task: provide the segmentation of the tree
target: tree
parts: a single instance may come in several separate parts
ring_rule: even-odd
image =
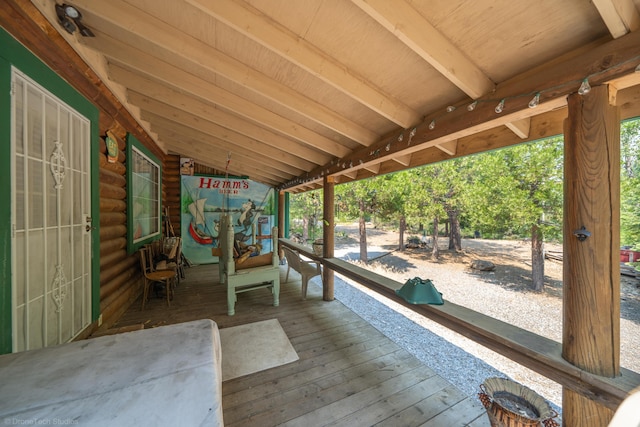
[[[377,196],[376,213],[381,221],[392,221],[398,223],[399,233],[398,250],[404,251],[404,233],[406,230],[406,206],[405,201],[409,196],[412,189],[411,183],[409,180],[409,174],[399,172],[386,175],[376,178],[377,192]]]
[[[622,245],[636,246],[640,246],[640,129],[640,120],[636,120],[623,122],[621,125],[621,195],[620,216],[621,220],[620,229],[620,239]]]
[[[315,239],[317,235],[322,235],[322,229],[319,220],[322,214],[322,207],[323,193],[321,189],[308,192],[293,194],[290,199],[290,216],[293,220],[292,230],[301,234],[304,242]],[[295,224],[297,219],[300,223],[299,225]]]
[[[517,234],[530,233],[532,245],[532,270],[533,290],[542,291],[544,284],[544,239],[546,234],[558,234],[561,230],[562,216],[563,146],[561,137],[549,139],[521,145],[478,156],[478,161],[475,165],[475,175],[476,191],[472,198],[473,210],[476,215],[475,221],[478,226],[485,226],[492,230],[500,230]]]
[[[342,206],[346,211],[347,215],[354,217],[358,217],[359,225],[360,255],[360,260],[365,263],[368,262],[367,247],[366,223],[368,218],[374,213],[377,205],[377,195],[378,191],[375,179],[366,179],[336,186],[335,193],[344,202]]]

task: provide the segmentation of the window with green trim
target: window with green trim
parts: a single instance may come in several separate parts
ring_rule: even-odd
[[[144,244],[159,237],[161,233],[161,166],[157,159],[140,143],[132,135],[127,136],[127,171],[128,189],[127,193],[128,203],[127,209],[128,215],[128,246],[131,253]]]

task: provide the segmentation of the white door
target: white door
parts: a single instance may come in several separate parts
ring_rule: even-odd
[[[90,184],[90,122],[16,69],[12,69],[12,78],[12,229],[12,288],[13,352],[28,350],[69,342],[91,323],[91,237]]]

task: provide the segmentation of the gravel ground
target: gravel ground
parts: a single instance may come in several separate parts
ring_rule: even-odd
[[[528,292],[530,279],[529,247],[521,242],[473,240],[463,242],[463,253],[452,254],[445,251],[438,262],[431,261],[426,250],[394,252],[398,235],[377,230],[369,230],[369,261],[367,268],[402,283],[413,277],[429,278],[448,301],[464,306],[560,342],[562,338],[561,264],[547,261],[545,265],[545,293]],[[337,274],[334,287],[336,298],[468,395],[477,396],[480,384],[490,376],[507,377],[527,386],[541,395],[561,414],[562,386],[448,329],[380,296]],[[636,280],[622,279],[621,328],[621,363],[623,367],[640,372],[640,292]],[[339,227],[341,238],[336,241],[336,256],[358,262],[357,227]],[[496,264],[496,272],[477,272],[468,268],[471,259],[488,259]],[[547,249],[562,250],[548,245]],[[319,281],[311,282],[320,287]]]

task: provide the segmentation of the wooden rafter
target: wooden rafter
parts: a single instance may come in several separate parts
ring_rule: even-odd
[[[455,155],[457,151],[458,140],[452,140],[436,145],[437,146],[435,147],[451,156]]]
[[[109,70],[112,80],[129,87],[134,87],[154,85],[161,91],[171,87],[174,91],[188,92],[191,97],[202,102],[210,102],[211,99],[216,100],[216,104],[236,114],[261,124],[271,130],[284,135],[317,150],[321,150],[332,156],[340,156],[349,152],[347,148],[328,138],[299,125],[262,107],[257,106],[249,101],[209,83],[199,78],[185,73],[179,87],[176,87],[165,73],[175,71],[182,75],[179,70],[168,64],[157,64],[157,60],[149,57],[146,65],[140,65],[144,68],[159,65],[154,71],[148,70],[151,74],[147,74],[143,77],[144,70],[139,68],[134,73],[132,69],[125,69],[122,64],[113,63]],[[128,63],[127,67],[139,65],[139,58]]]
[[[190,114],[186,111],[176,108],[166,103],[151,98],[130,90],[129,99],[141,108],[141,112],[148,112],[162,120],[171,120],[179,123],[205,135],[217,135],[217,139],[223,140],[228,144],[260,158],[268,158],[283,164],[286,170],[291,167],[291,173],[308,171],[313,166],[311,162],[283,151],[279,148],[273,147],[230,129],[224,128],[215,122],[210,121],[205,117]],[[212,141],[207,141],[205,145],[214,145]]]
[[[592,84],[601,84],[628,74],[633,73],[640,60],[632,61],[640,56],[640,31],[592,49],[587,52],[560,62],[554,62],[526,73],[527,79],[517,76],[499,86],[491,98],[509,99],[501,115],[494,112],[494,105],[488,102],[480,104],[472,111],[457,109],[440,120],[439,124],[432,129],[429,125],[432,119],[428,116],[417,128],[403,130],[395,139],[411,143],[391,144],[390,149],[386,150],[390,139],[386,138],[367,148],[354,151],[352,155],[334,164],[319,168],[311,172],[311,176],[319,175],[322,170],[329,169],[329,174],[341,173],[338,164],[349,163],[363,167],[369,162],[378,163],[385,158],[390,158],[419,151],[452,139],[457,139],[563,107],[566,105],[566,95],[575,91],[586,74],[591,76]],[[542,95],[540,104],[535,108],[529,108],[529,100],[521,94],[536,91],[542,91],[554,81],[553,89],[546,90]],[[370,153],[379,153],[372,157]]]
[[[633,0],[592,0],[593,5],[595,6],[613,37],[618,38],[627,34],[640,28],[640,15],[637,10]]]
[[[530,124],[531,118],[528,117],[512,122],[504,124],[518,136],[523,139],[528,138],[530,129]]]
[[[495,85],[487,75],[462,52],[447,39],[409,4],[404,0],[391,2],[384,0],[351,0],[354,3],[386,29],[393,34],[437,70],[446,78],[453,83],[472,99],[477,99],[495,90]],[[527,138],[526,119],[515,123],[505,123],[507,127],[522,138]]]
[[[268,19],[258,11],[245,4],[241,4],[230,0],[221,0],[214,2],[210,2],[199,0],[187,0],[187,2],[213,17],[300,67],[398,125],[405,128],[416,124],[420,119],[419,114],[398,100],[389,95],[329,56],[319,50],[309,43],[273,21]]]
[[[172,120],[143,110],[142,117],[153,122],[152,129],[157,132],[159,136],[166,140],[166,136],[170,134],[174,139],[190,140],[192,144],[196,143],[204,149],[220,158],[226,158],[226,153],[230,152],[241,153],[243,159],[251,163],[253,167],[258,167],[262,170],[268,171],[275,176],[292,178],[300,173],[299,169],[294,168],[283,162],[270,163],[266,165],[263,158],[258,154],[245,150],[240,146],[232,144],[220,139],[213,138],[207,133],[191,127],[188,124],[180,123],[179,118]]]
[[[250,89],[255,93],[277,103],[365,146],[374,142],[378,138],[375,133],[351,121],[331,110],[236,60],[207,44],[120,0],[111,2],[76,1],[83,9],[84,14],[91,15],[93,30],[99,37],[80,39],[82,43],[112,57],[134,59],[140,56],[135,52],[123,42],[134,43],[144,50],[171,63],[180,63],[180,67],[201,78],[206,78],[215,73]],[[167,11],[167,2],[160,1],[156,3],[155,13],[170,16],[171,11]]]
[[[404,0],[395,1],[379,0],[351,0],[355,4],[409,47],[444,76],[474,100],[490,92],[495,88],[495,84],[471,61],[409,4]]]

